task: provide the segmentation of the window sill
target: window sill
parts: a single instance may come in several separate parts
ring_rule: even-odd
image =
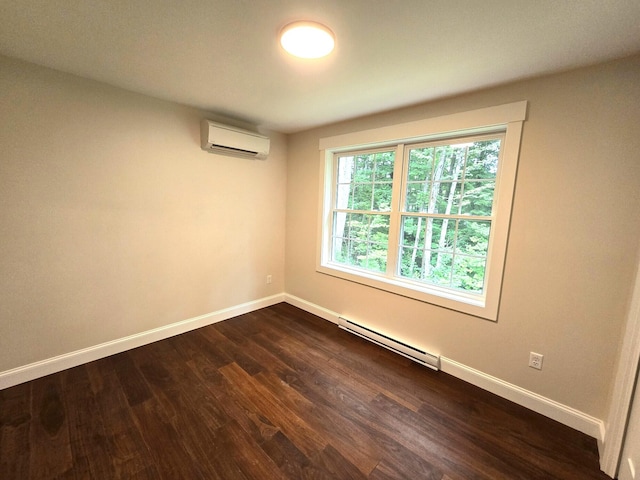
[[[468,294],[434,286],[397,278],[391,278],[384,275],[346,267],[342,265],[332,264],[318,265],[316,269],[319,273],[328,275],[419,301],[493,321],[497,320],[497,308],[491,308],[487,304],[485,297],[481,295]]]

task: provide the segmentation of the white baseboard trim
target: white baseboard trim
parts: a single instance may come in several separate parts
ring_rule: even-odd
[[[168,325],[72,352],[36,362],[9,370],[0,373],[0,390],[102,358],[177,335],[234,317],[285,301],[285,295],[281,293],[195,317]]]
[[[604,438],[605,427],[603,421],[555,401],[464,365],[448,358],[440,356],[440,369],[444,372],[481,388],[577,430],[596,439],[600,445]],[[338,323],[339,314],[292,295],[285,294],[284,301],[334,323]]]
[[[441,357],[441,367],[442,371],[527,408],[586,434],[600,441],[605,424],[600,420],[570,407],[482,372],[445,357]]]
[[[290,304],[315,315],[320,317],[333,323],[338,324],[339,320],[339,315],[334,312],[307,301],[295,296],[289,294],[285,294],[284,301]]]
[[[617,464],[618,464],[617,459],[612,463],[608,457],[608,454],[610,454],[610,451],[605,443],[605,436],[607,429],[606,425],[604,421],[602,421],[600,427],[599,437],[597,437],[597,444],[599,455],[600,467],[603,472],[608,475],[612,478],[615,478],[616,474]]]

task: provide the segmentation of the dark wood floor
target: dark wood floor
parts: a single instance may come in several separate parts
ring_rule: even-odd
[[[0,479],[115,479],[381,479],[608,479],[598,468],[596,440],[440,372],[434,372],[338,329],[334,325],[286,304],[278,305],[4,390],[0,392]]]

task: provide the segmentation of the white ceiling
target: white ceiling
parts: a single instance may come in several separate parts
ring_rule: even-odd
[[[640,0],[187,0],[0,0],[0,53],[157,97],[193,106],[284,133],[525,78],[600,62],[640,52]],[[331,57],[316,61],[290,59],[280,48],[275,37],[282,26],[294,20],[317,20],[335,31],[338,46]]]

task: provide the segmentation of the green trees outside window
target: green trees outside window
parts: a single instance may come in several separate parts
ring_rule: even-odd
[[[494,196],[501,144],[501,136],[487,136],[403,146],[401,160],[396,159],[396,147],[376,151],[341,153],[336,155],[335,194],[333,217],[331,256],[333,262],[365,271],[386,273],[399,278],[474,293],[482,293],[485,285],[485,274],[493,217]],[[399,190],[398,205],[393,205],[394,190]],[[401,178],[394,179],[394,171],[402,171]],[[401,168],[396,168],[396,161],[402,161]],[[397,232],[396,238],[390,238],[391,232]]]
[[[395,150],[374,153],[339,156],[337,164],[336,211],[334,211],[332,257],[335,262],[377,272],[385,272],[387,268],[387,256],[390,220],[389,213],[391,211]]]

